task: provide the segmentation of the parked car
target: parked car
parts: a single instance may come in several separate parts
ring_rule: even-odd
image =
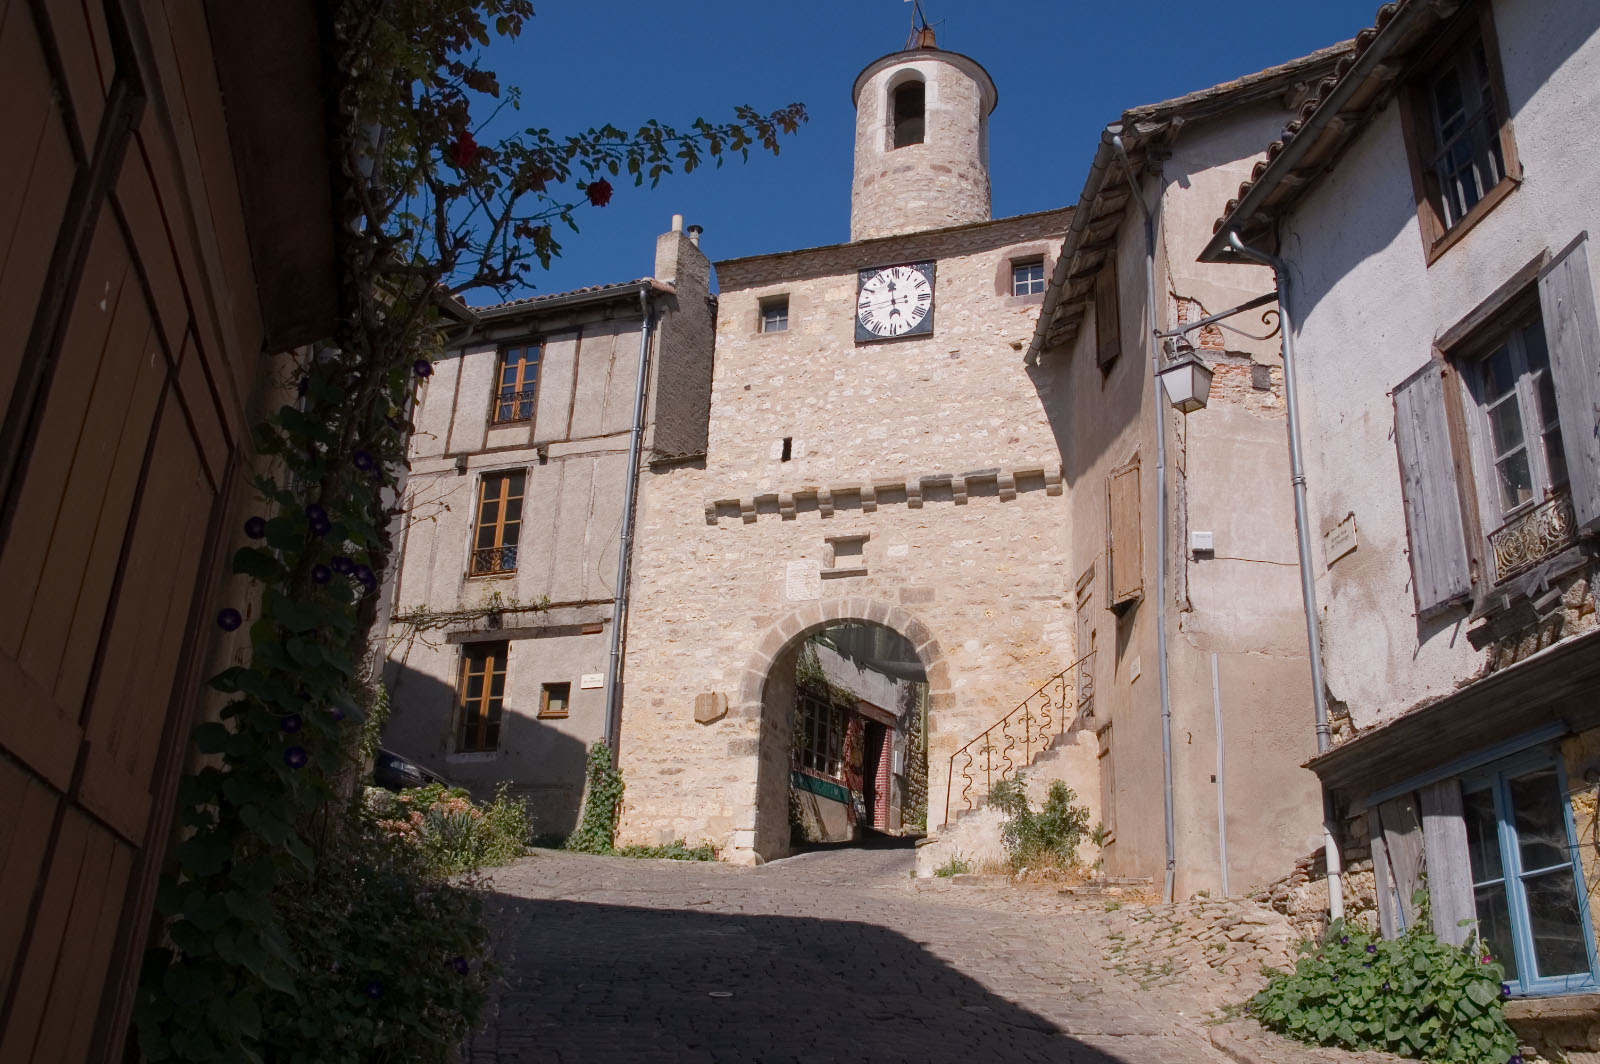
[[[375,758],[373,781],[376,785],[394,791],[425,786],[434,783],[449,784],[436,773],[392,751],[380,747]]]

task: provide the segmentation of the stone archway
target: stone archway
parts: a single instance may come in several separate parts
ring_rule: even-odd
[[[934,716],[954,704],[948,663],[937,639],[923,622],[905,607],[866,597],[851,596],[810,602],[791,611],[764,629],[757,649],[741,676],[736,715],[758,722],[757,757],[753,829],[749,835],[735,840],[735,848],[769,860],[789,853],[788,798],[790,771],[790,747],[795,699],[794,677],[797,654],[808,636],[832,625],[851,622],[876,624],[895,631],[911,642],[929,684],[930,736]]]

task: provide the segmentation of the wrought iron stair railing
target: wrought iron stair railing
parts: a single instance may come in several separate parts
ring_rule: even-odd
[[[976,808],[988,795],[994,784],[1013,776],[1050,748],[1074,720],[1074,711],[1091,701],[1093,694],[1092,660],[1095,652],[1091,651],[1047,681],[1005,716],[954,752],[950,759],[943,824],[949,824],[953,803],[958,804],[957,815]],[[958,778],[964,784],[958,794],[953,787]]]

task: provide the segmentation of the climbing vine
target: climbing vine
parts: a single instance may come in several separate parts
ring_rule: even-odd
[[[624,788],[621,772],[613,765],[610,748],[603,743],[596,743],[588,753],[583,808],[578,826],[565,843],[565,849],[583,853],[608,854],[613,852]]]
[[[697,121],[684,133],[652,121],[632,134],[608,125],[566,139],[530,128],[490,146],[477,144],[484,124],[518,102],[471,54],[495,34],[514,38],[533,12],[527,0],[338,0],[324,6],[331,49],[341,310],[335,333],[313,350],[286,357],[275,375],[285,399],[254,428],[256,510],[244,521],[232,571],[250,579],[251,594],[218,610],[217,628],[248,635],[242,661],[210,680],[228,702],[191,737],[205,764],[179,784],[180,837],[159,887],[157,936],[141,977],[135,1012],[139,1051],[151,1061],[439,1061],[482,1012],[491,971],[487,937],[473,892],[442,880],[354,809],[350,791],[363,762],[362,722],[378,697],[370,686],[369,636],[378,615],[380,576],[388,567],[412,404],[442,346],[448,300],[473,289],[507,290],[560,251],[550,225],[573,224],[579,206],[604,207],[623,171],[637,184],[758,146],[777,152],[779,136],[806,119],[798,104],[766,116],[741,107],[730,124]]]

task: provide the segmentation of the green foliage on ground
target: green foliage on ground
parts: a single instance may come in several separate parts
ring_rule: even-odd
[[[694,846],[688,845],[686,841],[679,839],[665,844],[652,846],[640,845],[632,845],[620,848],[616,852],[618,856],[633,858],[675,860],[697,862],[708,862],[717,860],[716,848],[709,842]]]
[[[594,854],[612,854],[625,786],[619,769],[613,766],[611,749],[602,742],[596,742],[588,753],[585,792],[579,825],[566,841],[565,849],[576,852]]]
[[[991,789],[988,801],[1007,816],[1002,832],[1002,840],[1012,870],[1051,868],[1074,868],[1079,866],[1077,848],[1089,833],[1089,815],[1086,807],[1073,804],[1078,800],[1075,792],[1060,780],[1052,782],[1042,807],[1035,812],[1027,797],[1025,777],[1020,773],[1013,777],[999,782]]]
[[[1460,948],[1438,940],[1423,918],[1403,935],[1393,940],[1374,939],[1364,931],[1338,920],[1332,923],[1320,944],[1305,946],[1293,972],[1274,973],[1267,987],[1253,998],[1248,1010],[1266,1027],[1303,1042],[1355,1050],[1376,1049],[1429,1061],[1472,1062],[1520,1061],[1516,1036],[1505,1022],[1503,1000],[1508,994],[1502,967],[1478,940]]]
[[[530,825],[525,805],[509,796],[507,784],[501,784],[490,803],[475,803],[464,789],[435,784],[394,794],[373,787],[367,791],[366,803],[378,829],[399,839],[415,851],[431,875],[444,877],[512,861],[527,851]]]
[[[968,874],[974,870],[971,861],[957,852],[944,864],[935,869],[934,876],[942,878],[949,878],[959,874]]]

